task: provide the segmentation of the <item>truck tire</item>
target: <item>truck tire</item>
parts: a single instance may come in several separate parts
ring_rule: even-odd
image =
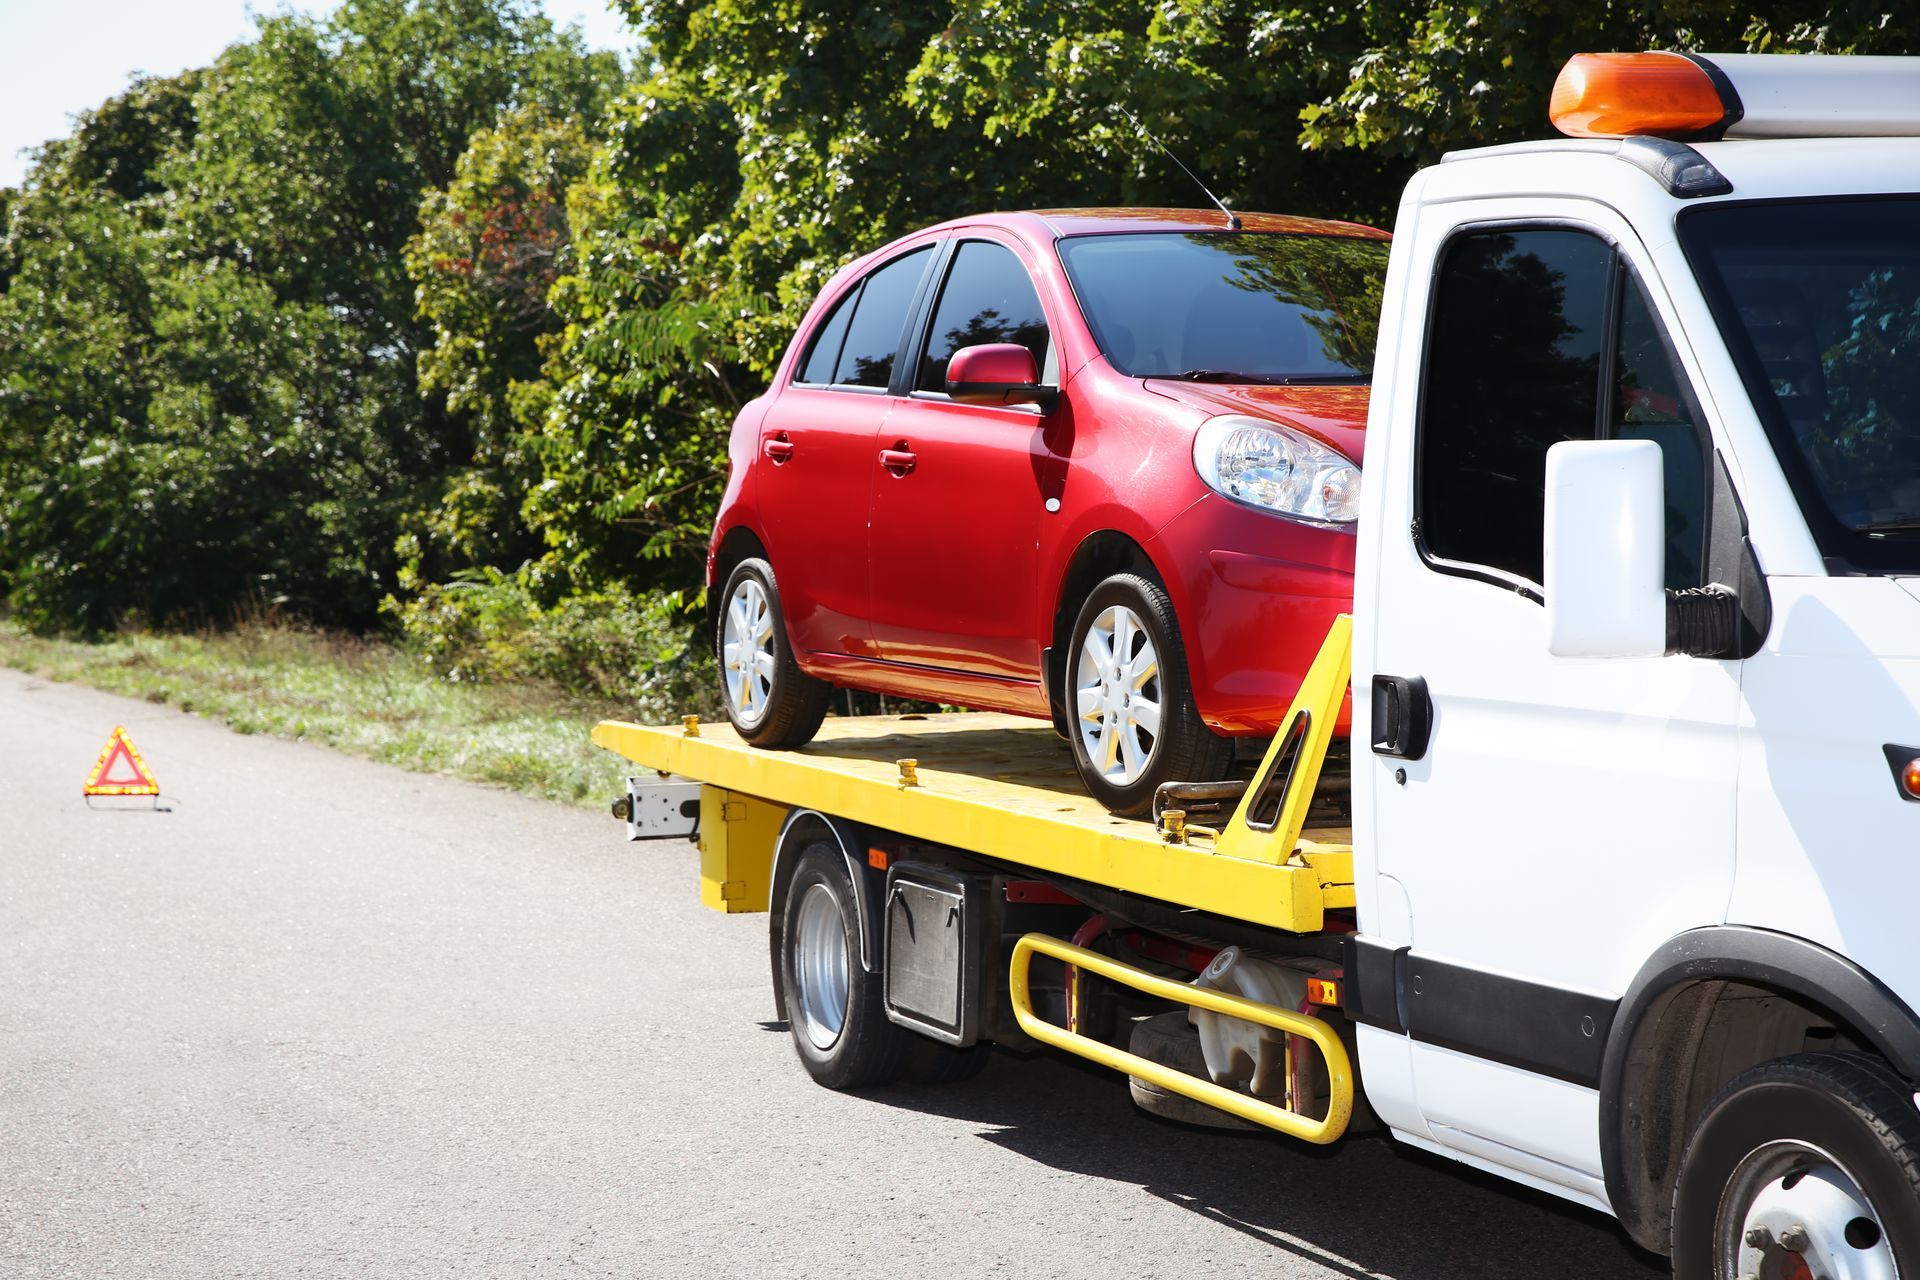
[[[727,577],[716,613],[715,653],[721,681],[722,701],[731,724],[743,739],[755,746],[792,749],[812,740],[826,713],[834,686],[805,673],[798,665],[785,629],[777,585],[769,562],[750,557],[738,563]]]
[[[1914,1089],[1877,1060],[1860,1055],[1820,1053],[1775,1060],[1741,1073],[1707,1106],[1688,1141],[1676,1186],[1671,1240],[1675,1280],[1733,1280],[1737,1277],[1807,1275],[1837,1280],[1920,1275],[1920,1113],[1915,1110]]]
[[[1116,815],[1129,816],[1149,811],[1156,788],[1168,781],[1210,782],[1226,779],[1234,763],[1233,740],[1215,735],[1201,719],[1194,701],[1179,628],[1170,599],[1159,585],[1135,573],[1121,573],[1104,580],[1089,594],[1076,619],[1064,665],[1066,687],[1062,704],[1073,730],[1069,735],[1076,766],[1089,793]]]
[[[780,957],[785,1015],[798,1056],[813,1079],[832,1090],[848,1090],[894,1082],[905,1072],[914,1035],[890,1021],[885,1014],[882,976],[862,968],[856,891],[840,849],[823,840],[807,847],[798,858],[785,900]]]

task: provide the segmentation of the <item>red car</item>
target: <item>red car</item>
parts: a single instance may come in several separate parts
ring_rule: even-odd
[[[1362,433],[1389,236],[1371,227],[1247,213],[1127,209],[1023,212],[960,219],[903,238],[856,261],[836,276],[809,311],[766,393],[743,408],[731,432],[729,479],[710,546],[707,576],[727,711],[743,738],[768,747],[797,747],[814,736],[836,685],[1053,719],[1094,796],[1120,814],[1144,811],[1161,782],[1223,779],[1233,764],[1233,737],[1273,733],[1334,615],[1350,607]]]

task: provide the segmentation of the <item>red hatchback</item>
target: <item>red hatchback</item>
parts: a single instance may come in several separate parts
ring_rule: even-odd
[[[1233,765],[1232,737],[1273,732],[1335,614],[1350,607],[1362,436],[1388,236],[1370,227],[1273,216],[1170,210],[1072,210],[986,215],[911,234],[849,265],[818,297],[767,390],[742,410],[731,433],[729,479],[709,551],[708,580],[727,709],[740,734],[761,746],[795,747],[814,736],[836,685],[1049,718],[1069,741],[1091,793],[1118,813],[1144,811],[1161,782],[1222,779]]]

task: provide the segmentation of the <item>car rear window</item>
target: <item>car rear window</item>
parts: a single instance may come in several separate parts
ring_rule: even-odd
[[[1060,241],[1060,253],[1083,311],[1109,363],[1131,377],[1194,377],[1253,382],[1361,382],[1370,374],[1389,246],[1383,239],[1242,232],[1135,233],[1074,236]]]

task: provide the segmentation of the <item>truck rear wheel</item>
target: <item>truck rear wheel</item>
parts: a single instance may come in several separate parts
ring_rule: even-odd
[[[886,1018],[881,974],[867,972],[862,966],[856,889],[839,848],[824,841],[809,845],[799,857],[785,900],[780,959],[786,1020],[799,1057],[813,1079],[830,1089],[847,1090],[892,1082],[905,1071],[913,1035]]]
[[[1876,1060],[1848,1054],[1806,1054],[1762,1064],[1735,1078],[1705,1110],[1687,1145],[1675,1193],[1672,1239],[1675,1280],[1824,1277],[1828,1280],[1881,1280],[1920,1275],[1920,1113],[1916,1113],[1913,1088]]]

